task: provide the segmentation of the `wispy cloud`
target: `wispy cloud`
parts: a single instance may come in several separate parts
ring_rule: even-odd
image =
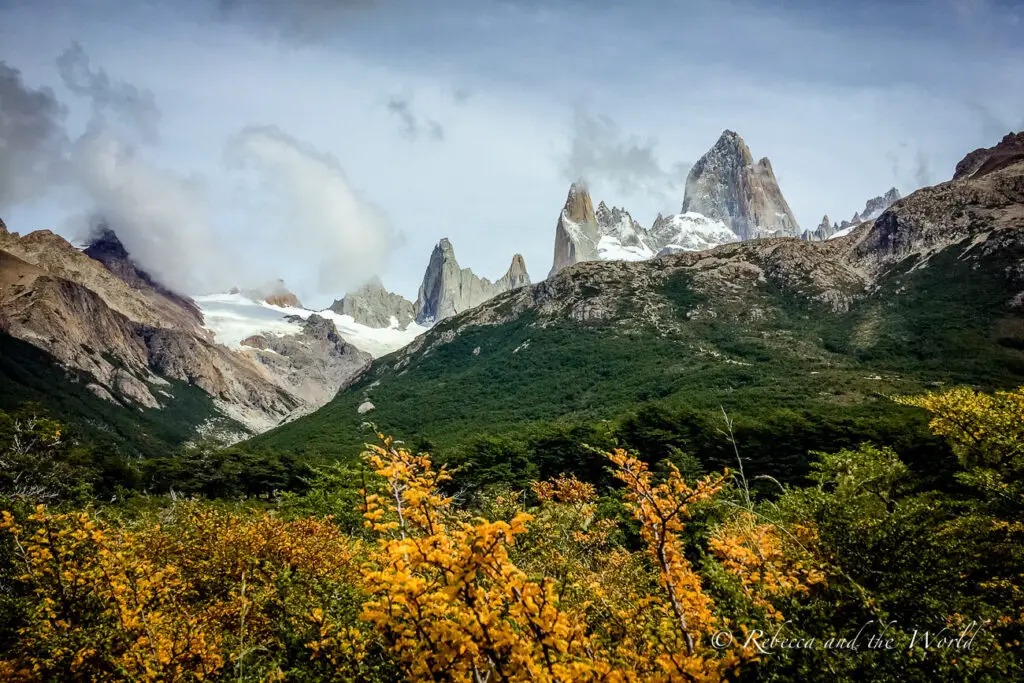
[[[566,179],[571,182],[581,178],[588,182],[599,182],[609,185],[624,195],[646,194],[660,200],[666,198],[674,188],[680,187],[690,164],[676,163],[669,171],[662,168],[655,151],[656,141],[624,133],[617,123],[607,116],[593,116],[578,106],[574,112],[569,147],[563,163],[563,171]]]
[[[414,140],[424,137],[437,141],[443,140],[446,132],[440,123],[432,119],[426,119],[422,120],[414,113],[411,99],[397,96],[392,96],[386,105],[389,112],[398,118],[401,124],[403,134],[407,139]]]
[[[75,95],[86,98],[91,102],[93,110],[93,127],[107,127],[111,125],[110,116],[149,143],[157,139],[161,113],[152,92],[126,82],[113,80],[103,68],[93,65],[81,44],[75,41],[56,60],[58,71],[65,86]]]
[[[259,239],[265,240],[265,247],[279,255],[287,254],[291,259],[299,259],[317,276],[313,285],[319,294],[338,294],[379,272],[398,237],[382,212],[362,196],[352,185],[336,158],[320,152],[273,126],[249,126],[240,132],[228,146],[226,158],[230,166],[254,169],[263,180],[265,189],[281,202],[279,217],[284,219],[272,229],[259,231]]]
[[[135,261],[159,282],[172,289],[189,294],[222,290],[245,278],[213,228],[206,184],[200,178],[184,176],[145,160],[133,149],[105,130],[85,133],[74,145],[72,160],[78,182],[94,202],[95,210],[115,231]]]

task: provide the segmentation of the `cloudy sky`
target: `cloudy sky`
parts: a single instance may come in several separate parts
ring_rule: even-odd
[[[49,227],[72,239],[87,233],[94,215],[105,215],[143,265],[171,286],[194,294],[283,277],[308,305],[324,305],[375,273],[392,289],[413,299],[434,243],[449,236],[463,265],[493,280],[519,251],[536,280],[550,269],[555,223],[571,180],[584,177],[597,200],[627,207],[643,224],[679,208],[686,170],[729,127],[742,135],[756,157],[768,156],[801,226],[813,228],[825,213],[842,220],[892,185],[904,192],[948,179],[962,155],[1024,125],[1024,6],[1005,0],[733,0],[681,1],[527,0],[0,0],[0,216],[19,233]]]

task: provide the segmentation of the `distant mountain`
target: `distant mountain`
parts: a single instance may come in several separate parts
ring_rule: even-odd
[[[743,240],[765,236],[800,236],[800,230],[793,214],[780,189],[769,160],[765,157],[755,164],[751,152],[739,135],[731,130],[725,130],[712,148],[691,168],[686,179],[685,192],[681,213],[695,212],[724,223]]]
[[[322,404],[369,363],[370,357],[320,329],[300,331],[302,352],[297,348],[266,364],[258,353],[230,349],[216,341],[195,301],[164,288],[136,265],[111,229],[103,228],[83,251],[47,229],[21,236],[4,230],[0,235],[0,315],[4,340],[4,403],[30,397],[48,403],[67,403],[69,396],[75,395],[70,418],[85,416],[94,429],[129,423],[124,416],[131,415],[150,427],[122,432],[123,441],[157,449],[160,441],[181,443],[202,433],[226,440],[272,428],[293,411]],[[313,339],[325,339],[331,343],[317,348]],[[14,366],[35,367],[31,375]],[[43,375],[64,380],[37,381]],[[86,405],[97,401],[107,406]]]
[[[1024,382],[1024,175],[1024,162],[977,177],[968,177],[919,190],[854,228],[845,238],[823,241],[771,238],[738,242],[636,262],[579,262],[538,284],[509,292],[441,322],[396,353],[376,360],[368,372],[318,412],[255,439],[262,446],[310,449],[349,443],[354,454],[365,438],[359,406],[370,400],[377,428],[438,447],[461,449],[477,434],[517,434],[537,423],[579,424],[624,415],[654,401],[714,411],[767,414],[782,411],[789,422],[810,410],[853,421],[880,409],[881,396],[918,391],[942,383],[1002,388]]]
[[[387,292],[379,278],[375,277],[355,291],[347,294],[341,300],[337,300],[328,308],[335,313],[351,316],[355,322],[375,328],[388,328],[394,325],[403,330],[415,320],[415,304],[398,294]]]
[[[710,249],[720,245],[739,241],[738,236],[721,221],[709,218],[698,213],[690,212],[682,214],[676,214],[665,217],[659,214],[650,231],[650,241],[658,250],[658,256],[668,253],[678,253],[684,251],[700,251]]]
[[[296,295],[288,289],[283,279],[278,279],[262,287],[248,290],[243,294],[248,298],[257,301],[262,301],[275,306],[281,307],[304,308]]]
[[[602,260],[640,260],[652,257],[656,251],[650,246],[650,238],[645,229],[624,209],[617,207],[609,208],[602,200],[595,212],[599,238],[597,246],[597,259]]]
[[[495,282],[479,277],[469,268],[461,268],[456,258],[452,244],[447,238],[442,238],[435,247],[428,263],[415,306],[415,321],[422,325],[429,325],[474,307],[500,294],[531,283],[521,254],[515,254],[507,273]]]
[[[899,191],[893,187],[882,195],[867,200],[863,209],[855,213],[851,220],[845,220],[840,223],[830,222],[828,215],[824,216],[822,223],[814,231],[804,231],[801,236],[802,240],[821,241],[841,237],[850,233],[854,228],[862,223],[876,219],[895,202],[901,199]]]
[[[646,229],[623,208],[608,208],[602,200],[595,211],[587,186],[582,181],[572,184],[556,224],[553,264],[548,277],[573,264],[589,261],[636,261],[672,253],[704,250],[745,239],[767,236],[796,236],[800,234],[794,217],[780,190],[768,159],[754,163],[749,149],[735,132],[726,130],[715,144],[692,168],[686,180],[683,206],[680,214],[665,216],[659,215],[650,229]]]

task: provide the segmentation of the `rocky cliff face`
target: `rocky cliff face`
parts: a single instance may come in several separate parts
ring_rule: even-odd
[[[420,324],[430,324],[477,306],[498,294],[529,283],[529,278],[521,255],[517,254],[505,276],[495,282],[477,276],[470,268],[460,268],[450,241],[445,237],[436,245],[426,269],[415,307],[415,321]]]
[[[529,275],[526,269],[525,261],[522,254],[515,254],[508,270],[495,284],[496,293],[500,293],[528,285],[531,283]]]
[[[247,339],[243,343],[250,348],[248,352],[274,379],[276,384],[302,400],[303,411],[314,409],[326,403],[342,388],[368,368],[372,359],[370,355],[345,342],[332,322],[316,314],[311,314],[302,324],[302,331],[296,335],[261,335]]]
[[[337,300],[330,306],[330,310],[339,314],[352,316],[356,322],[375,328],[388,328],[397,323],[398,328],[404,330],[415,318],[415,304],[398,294],[388,292],[378,278],[375,277],[354,292],[346,294],[341,300]]]
[[[768,159],[763,158],[755,164],[749,149],[739,135],[727,129],[712,148],[693,167],[687,176],[681,213],[693,212],[721,221],[743,240],[764,236],[800,236],[799,227],[791,210],[783,196]]]
[[[588,189],[581,181],[571,186],[564,206],[557,221],[554,249],[553,264],[549,272],[549,277],[564,268],[579,262],[593,260],[598,257],[598,245],[600,238],[596,216]]]
[[[106,269],[133,289],[154,294],[173,303],[175,308],[186,314],[195,325],[202,326],[203,318],[198,306],[190,299],[177,294],[157,283],[144,271],[138,268],[117,236],[105,223],[100,223],[97,227],[84,252],[88,256],[104,265]]]
[[[1024,132],[1012,133],[1007,134],[996,146],[988,148],[980,148],[970,153],[957,164],[954,175],[954,179],[969,178],[976,178],[1024,160]]]
[[[215,421],[227,418],[255,433],[277,425],[285,416],[326,392],[299,391],[286,373],[276,373],[256,361],[250,354],[235,352],[213,341],[194,302],[159,286],[132,262],[115,235],[103,233],[83,252],[50,231],[37,231],[22,237],[15,233],[0,234],[0,313],[9,334],[42,349],[65,367],[83,371],[95,380],[87,387],[97,396],[129,409],[167,407],[175,400],[169,379],[195,386],[211,396],[220,414],[207,416]],[[340,376],[358,372],[362,361],[349,352],[323,355],[325,384],[337,391]],[[306,358],[291,350],[290,366],[296,373]],[[325,367],[336,361],[336,367],[328,371]],[[308,347],[309,339],[296,342]]]

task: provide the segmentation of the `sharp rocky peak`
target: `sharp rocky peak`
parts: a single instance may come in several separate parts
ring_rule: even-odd
[[[595,212],[588,187],[583,181],[579,181],[571,185],[563,210],[563,214],[570,220],[576,223],[586,223],[595,221]]]
[[[725,130],[711,149],[694,164],[687,177],[681,213],[694,212],[723,222],[742,238],[746,239],[763,236],[795,236],[800,234],[797,222],[780,189],[768,157],[761,158],[755,165],[749,148],[738,134],[730,130]]]
[[[476,306],[499,294],[530,283],[522,255],[516,254],[506,274],[496,282],[478,276],[469,268],[461,268],[455,256],[454,249],[449,239],[443,237],[434,248],[421,284],[414,309],[416,322],[420,324],[431,324]]]

